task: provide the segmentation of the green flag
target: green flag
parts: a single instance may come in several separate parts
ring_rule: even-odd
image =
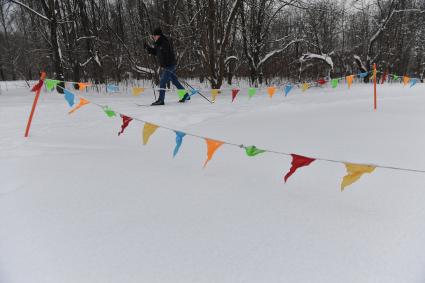
[[[400,79],[399,78],[398,75],[393,75],[393,79],[396,80]]]
[[[256,88],[249,88],[248,90],[248,94],[249,98],[250,98],[255,95],[256,91]]]
[[[182,99],[185,95],[187,92],[185,89],[178,89],[177,92],[180,99]]]
[[[252,157],[265,152],[265,150],[260,149],[255,146],[250,146],[245,148],[246,154],[251,157]]]
[[[337,79],[333,79],[332,78],[331,83],[332,88],[336,88],[338,85],[339,80]]]
[[[108,106],[104,106],[103,109],[106,114],[108,117],[112,117],[116,116],[116,113]]]
[[[60,81],[58,80],[46,79],[45,81],[46,87],[48,91],[52,91],[57,85]]]

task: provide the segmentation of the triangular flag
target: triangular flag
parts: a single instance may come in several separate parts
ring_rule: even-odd
[[[294,87],[290,84],[286,85],[284,88],[285,96],[287,96],[292,89]]]
[[[74,112],[83,106],[90,103],[91,102],[83,98],[80,98],[79,103],[76,107],[69,111],[69,115],[70,114]]]
[[[321,85],[326,84],[327,81],[324,79],[320,79],[316,82]]]
[[[409,83],[410,79],[408,76],[403,76],[403,85],[405,86]]]
[[[339,80],[337,79],[333,79],[332,78],[331,83],[332,88],[336,88],[338,85]]]
[[[349,88],[350,88],[353,82],[354,76],[355,75],[348,75],[347,77],[346,75],[346,79],[348,87]]]
[[[183,139],[186,134],[182,132],[178,131],[175,131],[176,135],[176,145],[173,152],[173,156],[174,158],[177,154],[181,146]]]
[[[121,114],[120,117],[121,115],[122,121],[121,130],[118,134],[118,136],[122,134],[129,124],[133,119],[132,118]]]
[[[341,191],[342,191],[348,186],[352,184],[358,180],[364,173],[372,173],[375,169],[376,167],[374,166],[357,164],[345,163],[347,173],[346,177],[345,175],[341,184]]]
[[[132,91],[132,95],[134,96],[138,96],[143,93],[145,89],[141,87],[134,87]]]
[[[107,92],[117,92],[119,91],[119,87],[117,85],[113,85],[109,84],[106,88]]]
[[[276,87],[274,86],[270,87],[268,87],[267,90],[269,97],[272,98],[276,91]]]
[[[388,70],[384,71],[381,82],[381,85],[382,83],[383,85],[386,80],[387,76],[387,71]]]
[[[201,90],[193,89],[190,91],[190,96],[192,96],[200,93],[198,92]]]
[[[254,96],[256,93],[256,88],[251,87],[251,88],[248,89],[248,94],[249,98],[253,98],[251,97]]]
[[[44,81],[47,75],[47,73],[43,71],[42,71],[40,75],[40,80],[43,80]]]
[[[184,99],[182,98],[186,95],[187,91],[184,89],[178,89],[177,92],[179,99]]]
[[[232,103],[234,101],[236,97],[240,90],[238,89],[232,89]]]
[[[145,123],[143,130],[143,145],[146,145],[148,142],[151,135],[156,131],[159,126],[149,123]]]
[[[397,75],[393,75],[393,80],[398,80],[399,78],[399,76]]]
[[[291,154],[292,158],[291,167],[289,172],[285,175],[284,179],[285,183],[288,179],[298,168],[307,166],[311,164],[315,159],[299,155],[293,154]]]
[[[412,78],[414,79],[411,79],[410,83],[410,87],[412,87],[417,83],[417,79],[416,78]]]
[[[44,82],[42,81],[44,80],[39,80],[39,82],[32,87],[31,92],[36,92],[40,90],[41,90],[42,87]]]
[[[81,82],[79,83],[78,84],[78,88],[81,92],[82,91],[87,87],[91,85],[90,83],[85,83]]]
[[[364,78],[368,76],[369,72],[363,72],[359,74],[360,79],[361,78]]]
[[[68,103],[71,108],[74,104],[75,95],[73,93],[66,89],[62,89],[64,90],[64,97],[65,99]]]
[[[103,109],[107,116],[110,117],[115,117],[116,115],[116,113],[108,106],[104,106]]]
[[[215,152],[224,142],[208,139],[206,138],[205,140],[207,144],[207,158],[204,164],[204,167],[206,167],[207,163],[211,160]]]
[[[302,91],[305,91],[311,86],[307,83],[303,83],[302,86]]]
[[[219,93],[219,89],[211,89],[211,98],[212,102],[215,102],[215,100],[217,96]]]
[[[260,149],[253,145],[254,146],[250,146],[245,148],[246,154],[250,157],[252,157],[265,152],[265,150]]]
[[[46,79],[45,81],[46,87],[48,91],[52,91],[57,85],[57,84],[61,82],[58,80]]]

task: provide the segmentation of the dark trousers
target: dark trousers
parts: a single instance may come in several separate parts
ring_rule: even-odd
[[[175,65],[164,68],[160,79],[160,88],[161,88],[159,92],[159,101],[164,101],[165,97],[165,91],[166,85],[170,80],[177,88],[178,89],[185,89],[179,81],[175,73],[176,71],[176,67]]]

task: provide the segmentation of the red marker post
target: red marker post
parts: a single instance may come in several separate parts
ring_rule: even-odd
[[[373,68],[374,85],[374,109],[376,112],[377,108],[377,75],[376,77],[377,72],[376,67],[376,63],[374,63]]]
[[[36,91],[36,94],[33,103],[29,118],[27,124],[24,137],[28,137],[29,135],[30,128],[34,114],[38,100],[40,95],[41,89],[43,85],[46,74],[45,72],[42,72],[40,76],[40,79],[38,83],[32,89],[32,91]]]

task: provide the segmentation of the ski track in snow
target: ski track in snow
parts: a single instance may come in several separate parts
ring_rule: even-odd
[[[206,146],[203,140],[185,137],[177,158],[172,158],[175,141],[174,133],[160,129],[152,136],[147,146],[141,146],[142,123],[133,121],[119,138],[121,119],[107,117],[102,110],[92,105],[85,106],[71,115],[64,99],[57,93],[42,93],[28,140],[23,135],[33,97],[26,89],[2,90],[0,101],[0,282],[10,283],[105,282],[357,282],[424,282],[425,241],[425,175],[381,169],[364,176],[343,193],[338,192],[345,169],[343,165],[316,161],[311,166],[299,169],[284,185],[282,178],[290,166],[290,159],[268,153],[252,158],[246,157],[242,150],[224,145],[218,150],[206,169],[201,169],[206,157]],[[397,84],[378,86],[378,111],[373,112],[372,85],[354,85],[350,91],[342,84],[337,88],[314,88],[305,92],[295,89],[286,97],[279,92],[271,100],[264,89],[251,99],[242,90],[232,105],[229,91],[219,95],[212,106],[198,95],[182,106],[171,92],[166,95],[170,104],[163,107],[137,107],[134,103],[147,104],[154,100],[149,90],[142,95],[81,93],[90,100],[111,106],[114,110],[157,124],[217,139],[292,153],[358,162],[375,162],[380,164],[425,169],[425,132],[425,85],[419,84],[410,89]]]

